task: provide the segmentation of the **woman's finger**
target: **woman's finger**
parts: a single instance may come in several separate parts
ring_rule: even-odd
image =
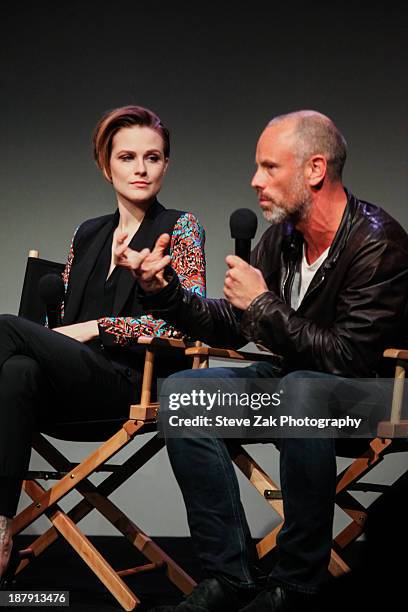
[[[150,254],[150,249],[146,248],[139,252],[135,251],[131,249],[127,248],[125,255],[129,264],[129,267],[136,272],[138,272],[140,267],[145,260]]]
[[[172,260],[168,254],[157,261],[151,264],[144,269],[142,265],[141,272],[142,272],[141,276],[142,280],[147,281],[151,280],[159,273],[163,271],[170,262]]]
[[[153,250],[152,253],[158,256],[162,256],[162,255],[168,246],[170,242],[170,235],[166,233],[160,235],[156,242]]]
[[[119,245],[120,244],[124,243],[128,236],[128,233],[124,232],[118,232],[117,236],[116,237],[116,241]]]

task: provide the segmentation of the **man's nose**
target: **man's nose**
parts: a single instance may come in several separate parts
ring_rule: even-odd
[[[251,187],[253,187],[255,189],[262,188],[263,186],[262,178],[262,174],[260,171],[260,169],[257,169],[251,181]]]

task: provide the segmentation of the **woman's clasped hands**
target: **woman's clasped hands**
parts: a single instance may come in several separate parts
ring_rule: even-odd
[[[164,269],[169,265],[171,260],[170,255],[164,255],[165,252],[170,242],[170,236],[167,234],[160,235],[152,251],[146,248],[140,251],[136,251],[130,248],[126,242],[128,235],[125,233],[118,233],[116,243],[114,250],[114,261],[115,265],[129,269],[138,282],[142,289],[147,293],[155,292],[160,290],[168,284],[164,277]]]

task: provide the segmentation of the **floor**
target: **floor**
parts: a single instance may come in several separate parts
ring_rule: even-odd
[[[18,575],[12,589],[17,592],[23,590],[64,590],[70,592],[70,604],[69,609],[78,612],[98,611],[99,612],[116,611],[122,609],[116,601],[77,555],[73,554],[69,545],[61,541],[53,545]],[[137,595],[143,604],[136,609],[143,612],[155,605],[178,603],[182,597],[178,589],[173,586],[161,570],[127,578],[126,582]],[[92,537],[92,541],[116,570],[146,563],[145,558],[137,553],[134,548],[123,539],[116,537]],[[200,572],[192,551],[189,538],[157,538],[156,542],[186,570],[196,580],[200,580]],[[32,539],[26,536],[20,537],[15,540],[19,549],[26,547]],[[63,610],[63,607],[47,606],[46,610]]]
[[[62,541],[58,541],[33,562],[17,578],[11,589],[16,592],[25,590],[42,591],[69,591],[70,597],[69,609],[78,612],[111,612],[121,610],[120,606],[79,557],[73,553],[69,545]],[[142,602],[136,612],[146,612],[154,606],[164,604],[178,604],[182,599],[182,595],[169,581],[161,570],[127,578],[126,582]],[[364,574],[362,583],[358,572],[332,584],[321,607],[312,607],[314,612],[322,610],[333,612],[342,611],[349,608],[351,593],[355,592],[357,586],[369,585],[362,589],[366,592],[377,586]],[[122,569],[145,563],[145,558],[123,539],[118,537],[92,537],[92,541],[114,567]],[[158,538],[154,540],[171,556],[196,580],[200,580],[200,570],[195,558],[189,538]],[[355,568],[361,562],[364,543],[356,542],[350,548],[350,552],[344,559]],[[19,549],[27,547],[32,538],[21,536],[15,539]],[[264,561],[262,569],[267,571],[274,560],[270,558]],[[47,606],[46,610],[63,610],[63,607]],[[390,610],[401,610],[398,606],[393,605]],[[19,609],[34,609],[18,605]],[[303,608],[301,612],[312,612],[307,608]]]

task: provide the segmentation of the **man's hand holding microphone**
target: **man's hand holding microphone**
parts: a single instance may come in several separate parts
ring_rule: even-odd
[[[255,236],[257,225],[256,215],[250,209],[239,209],[232,214],[230,220],[231,235],[235,242],[235,255],[227,255],[226,260],[228,268],[225,276],[224,287],[225,298],[235,307],[245,311],[254,299],[269,290],[261,272],[249,264],[251,238]],[[170,237],[167,233],[159,236],[152,251],[146,248],[139,252],[132,250],[126,243],[127,234],[119,234],[114,252],[114,260],[116,265],[129,269],[146,293],[154,293],[165,287],[168,283],[164,276],[165,268],[169,265],[171,260],[170,256],[164,254],[170,242]]]

